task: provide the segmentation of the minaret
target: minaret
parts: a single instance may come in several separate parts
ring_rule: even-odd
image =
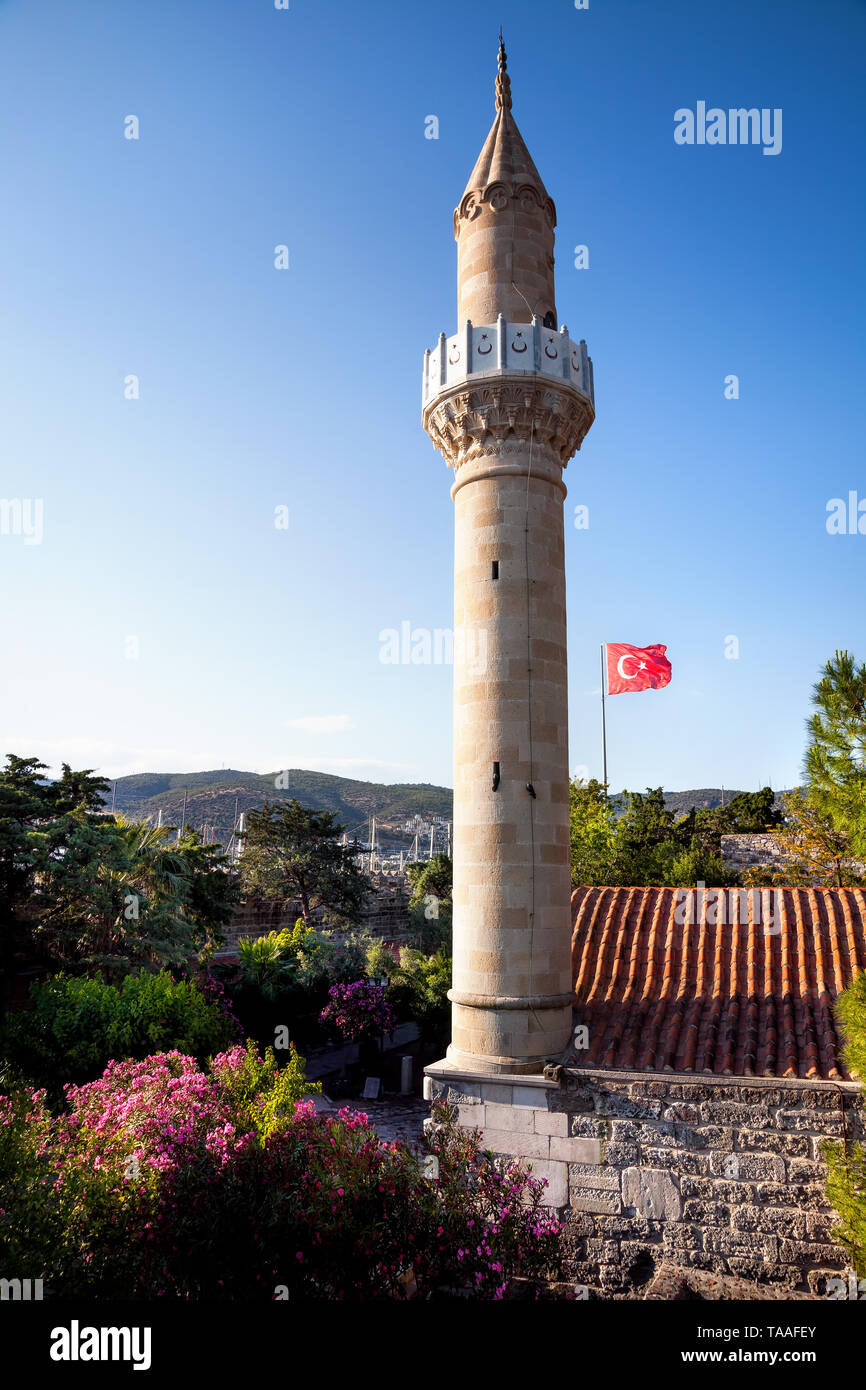
[[[575,343],[557,323],[553,271],[555,209],[512,116],[510,83],[500,34],[494,122],[453,218],[458,254],[458,332],[425,354],[422,425],[454,473],[455,541],[454,612],[454,957],[452,1035],[446,1066],[481,1073],[532,1073],[561,1056],[570,1042],[572,1005],[568,780],[566,630],[562,472],[594,420],[592,369],[585,342]]]

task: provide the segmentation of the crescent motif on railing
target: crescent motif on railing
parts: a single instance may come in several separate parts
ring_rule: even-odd
[[[448,361],[452,364],[459,362],[461,354],[458,348],[454,347],[449,353]]]
[[[551,351],[550,344],[546,344],[545,347],[545,355],[551,359],[555,359],[559,356],[555,349]]]
[[[485,355],[489,354],[492,350],[492,344],[488,340],[487,347],[479,345],[477,348],[477,353],[480,355]]]
[[[521,353],[527,351],[527,344],[524,342],[520,345],[513,341],[511,346],[513,351],[517,353]],[[518,334],[517,337],[522,337],[522,335]]]

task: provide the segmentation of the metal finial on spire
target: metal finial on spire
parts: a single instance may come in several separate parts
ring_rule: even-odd
[[[498,70],[495,85],[495,110],[510,110],[512,105],[510,79],[507,70],[507,57],[504,45],[501,26],[500,25],[499,37]]]

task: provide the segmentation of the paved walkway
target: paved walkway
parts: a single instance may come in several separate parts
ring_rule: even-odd
[[[358,1043],[349,1043],[344,1045],[318,1048],[300,1049],[305,1058],[305,1074],[309,1080],[318,1080],[357,1062],[359,1054]],[[394,1052],[416,1040],[418,1036],[418,1027],[413,1023],[407,1023],[398,1026],[392,1034],[386,1035],[385,1042],[385,1053]]]
[[[419,1143],[423,1132],[423,1122],[429,1115],[430,1103],[416,1096],[388,1096],[378,1101],[358,1099],[348,1100],[336,1100],[332,1102],[334,1110],[345,1108],[367,1115],[381,1139],[391,1142],[401,1139],[410,1143]]]

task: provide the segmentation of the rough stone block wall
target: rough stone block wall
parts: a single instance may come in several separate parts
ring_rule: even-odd
[[[722,835],[720,839],[721,856],[725,866],[739,873],[754,867],[769,867],[780,872],[786,864],[786,856],[782,850],[778,836],[769,832]],[[861,874],[866,873],[866,865],[862,861],[848,860],[847,865],[854,871]]]
[[[781,868],[785,859],[779,844],[778,837],[771,833],[742,833],[722,835],[720,840],[721,856],[726,867],[738,872],[754,867],[770,866],[777,869]]]
[[[407,878],[394,875],[382,875],[380,879],[374,881],[374,890],[364,899],[358,925],[367,928],[375,935],[391,940],[398,940],[407,934],[409,927],[408,905],[411,888]],[[293,927],[301,912],[300,899],[261,901],[248,900],[240,904],[231,923],[224,931],[226,945],[219,954],[236,954],[240,936],[257,937],[271,932]],[[317,909],[312,913],[315,923],[325,925],[328,914],[325,909]]]
[[[530,1162],[536,1175],[548,1179],[548,1203],[561,1211],[581,1283],[615,1294],[646,1285],[663,1262],[823,1296],[827,1280],[845,1270],[850,1262],[830,1234],[835,1218],[824,1194],[825,1167],[819,1152],[823,1139],[864,1142],[864,1115],[860,1088],[853,1084],[671,1074],[568,1070],[559,1084],[524,1077],[510,1085],[471,1078],[448,1080],[433,1069],[428,1091],[459,1106],[462,1125],[481,1128],[488,1148]]]

